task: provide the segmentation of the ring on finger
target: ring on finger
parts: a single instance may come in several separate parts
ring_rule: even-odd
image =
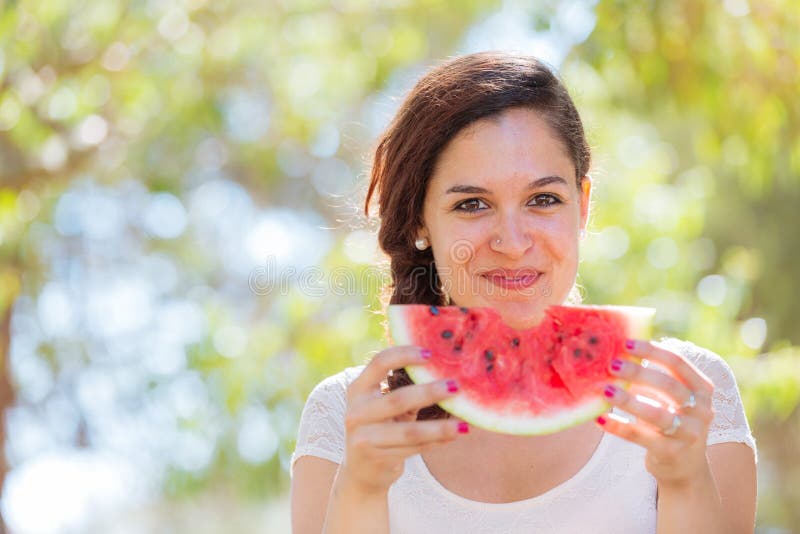
[[[662,434],[666,436],[671,436],[675,434],[681,425],[681,421],[680,417],[676,414],[674,414],[671,425],[667,430],[662,430]]]
[[[687,409],[695,408],[696,406],[696,400],[694,392],[690,392],[690,394],[688,398],[679,408],[680,409]]]

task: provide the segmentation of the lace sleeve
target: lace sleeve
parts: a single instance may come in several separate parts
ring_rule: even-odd
[[[707,445],[726,442],[739,442],[744,443],[752,448],[757,457],[757,451],[756,444],[747,420],[735,376],[728,363],[718,355],[710,351],[699,347],[691,343],[672,339],[665,339],[661,342],[676,349],[709,378],[715,385],[712,403],[715,414],[709,429]]]
[[[339,464],[343,460],[345,439],[344,430],[344,418],[346,406],[346,390],[349,385],[361,371],[362,367],[357,368],[349,368],[320,382],[311,392],[303,409],[298,431],[296,446],[290,462],[290,477],[293,473],[293,467],[296,460],[302,456],[309,455],[316,456]]]

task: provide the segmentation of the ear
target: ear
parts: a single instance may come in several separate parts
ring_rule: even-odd
[[[580,229],[585,230],[587,226],[590,213],[590,207],[592,187],[593,183],[590,175],[586,174],[581,180],[580,203]]]

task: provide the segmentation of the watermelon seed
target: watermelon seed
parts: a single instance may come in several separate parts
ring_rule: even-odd
[[[493,367],[493,363],[492,365],[491,363],[487,365],[486,370],[488,372],[492,371]]]
[[[581,350],[579,349],[575,349],[574,352],[574,357],[576,358],[580,358],[581,354]]]
[[[495,360],[494,359],[495,357],[491,350],[486,350],[484,354],[485,358],[489,361]]]
[[[444,339],[448,339],[452,337],[453,336],[453,332],[450,330],[445,330],[443,331],[442,331],[441,335]]]
[[[460,351],[462,350],[462,346],[460,345],[455,345],[454,350],[455,351]]]
[[[592,354],[588,352],[587,351],[586,356],[587,360],[590,360],[590,362],[593,358]]]
[[[598,338],[595,336],[591,336],[589,340],[589,343],[593,345],[598,343]]]
[[[430,309],[431,314],[434,315],[439,315],[439,311],[437,307],[435,306],[431,306]]]
[[[519,338],[513,338],[512,341],[512,346],[517,347],[519,346],[520,342]]]
[[[461,307],[459,308],[462,313],[467,314],[469,310],[465,307]]]

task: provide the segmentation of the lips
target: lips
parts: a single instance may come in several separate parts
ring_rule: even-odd
[[[507,289],[523,289],[532,286],[538,280],[542,273],[531,269],[519,269],[515,270],[503,269],[494,269],[494,270],[484,272],[480,275],[486,278],[492,283],[497,286]]]

